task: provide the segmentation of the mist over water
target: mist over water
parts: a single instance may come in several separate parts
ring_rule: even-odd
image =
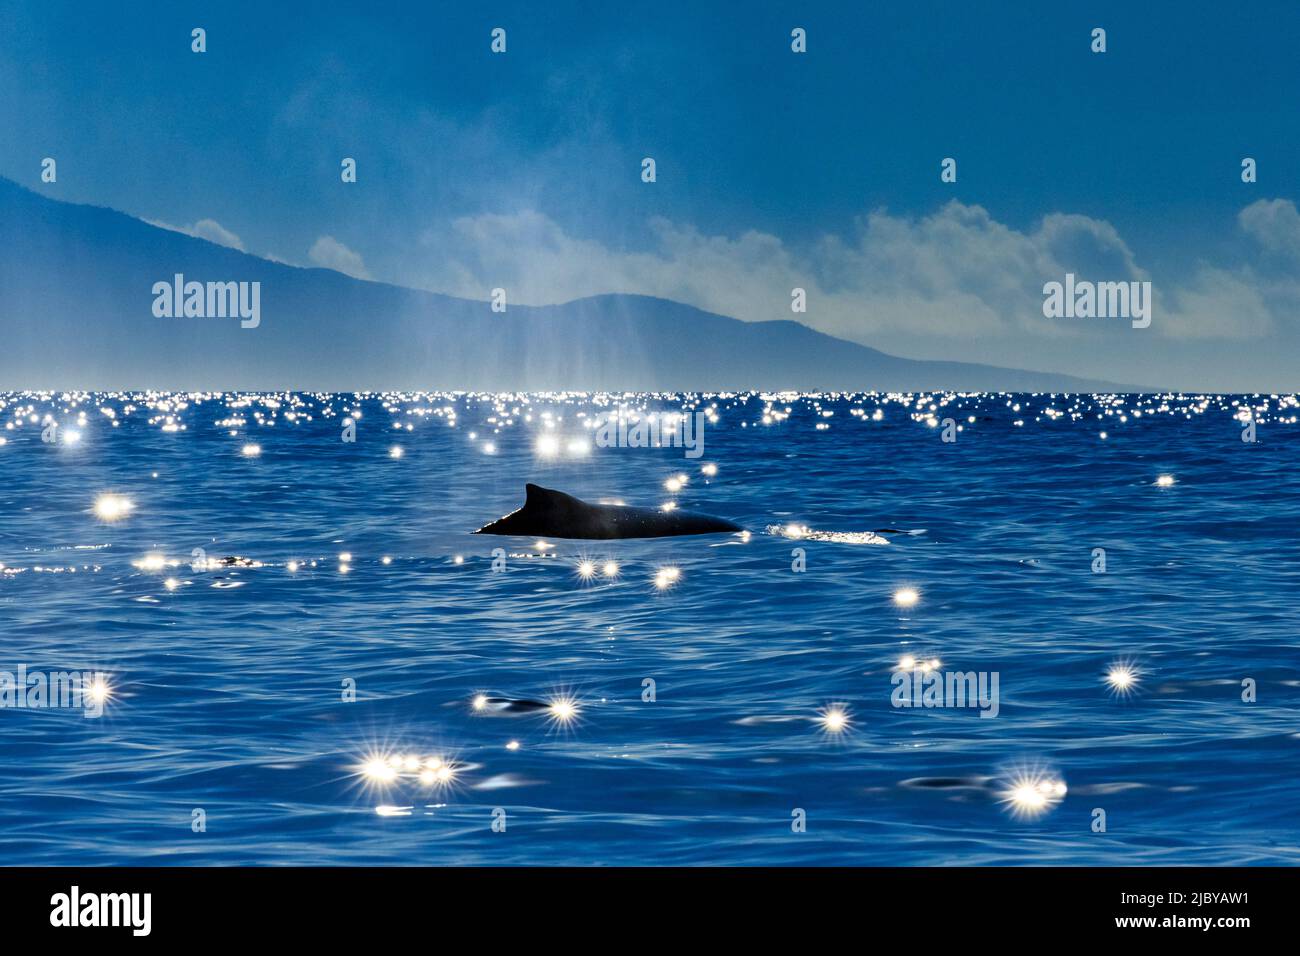
[[[106,672],[112,693],[95,720],[72,708],[0,708],[0,845],[10,863],[499,864],[1235,864],[1300,862],[1292,773],[1300,744],[1295,597],[1300,581],[1297,402],[1292,396],[804,395],[47,395],[0,393],[0,670]],[[623,541],[527,540],[469,534],[522,504],[526,481],[586,498],[706,512],[739,522],[753,533]],[[893,707],[891,677],[905,658],[1000,676],[997,717],[960,707]],[[703,456],[688,460],[679,448],[598,448],[592,424],[622,407],[626,414],[707,411]],[[1016,797],[1027,779],[1065,787],[1035,807]],[[1242,442],[1244,408],[1253,408],[1257,442]]]

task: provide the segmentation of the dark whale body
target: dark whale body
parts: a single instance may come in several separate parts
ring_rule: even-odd
[[[526,501],[522,508],[482,527],[473,533],[484,534],[583,539],[642,538],[744,531],[738,524],[720,518],[694,513],[615,505],[591,504],[559,491],[545,489],[531,483],[526,485]]]

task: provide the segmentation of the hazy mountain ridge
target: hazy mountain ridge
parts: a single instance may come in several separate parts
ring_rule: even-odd
[[[329,270],[285,265],[153,225],[111,209],[54,201],[0,177],[0,388],[87,389],[141,388],[353,391],[365,389],[671,390],[768,389],[1027,391],[1117,391],[1132,388],[1075,377],[963,363],[906,360],[821,333],[794,321],[745,322],[647,296],[608,294],[543,308],[510,304],[506,313],[492,313],[489,304],[353,278]],[[153,286],[179,273],[189,281],[260,282],[260,326],[241,329],[239,318],[155,317]]]

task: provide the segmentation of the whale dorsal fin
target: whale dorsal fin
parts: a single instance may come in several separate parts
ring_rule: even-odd
[[[571,506],[576,503],[581,504],[579,500],[565,493],[545,488],[531,483],[526,483],[526,492],[525,509],[539,509]]]

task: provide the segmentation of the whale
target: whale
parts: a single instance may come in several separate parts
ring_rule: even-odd
[[[475,534],[607,540],[741,532],[745,529],[727,519],[685,511],[670,511],[621,505],[592,504],[565,493],[528,483],[523,507],[476,530]]]
[[[553,710],[554,704],[530,699],[493,697],[481,695],[473,701],[473,706],[476,711],[485,712],[489,714],[519,714],[534,713]]]

